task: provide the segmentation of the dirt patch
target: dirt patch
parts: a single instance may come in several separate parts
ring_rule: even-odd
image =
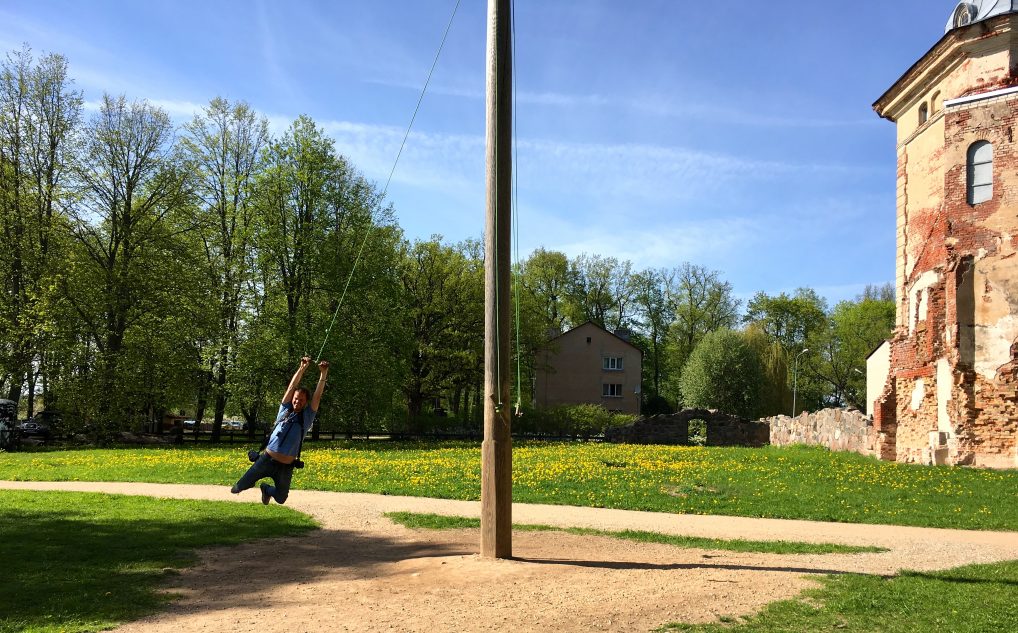
[[[515,532],[512,560],[489,560],[478,557],[479,530],[411,530],[390,522],[382,513],[396,510],[477,516],[477,503],[296,490],[290,498],[294,508],[315,515],[325,529],[300,537],[278,539],[204,551],[199,564],[170,579],[166,589],[180,596],[165,612],[116,629],[123,632],[242,632],[284,628],[292,633],[326,631],[560,631],[649,631],[669,621],[705,622],[755,613],[769,602],[793,597],[823,574],[852,572],[888,574],[900,568],[931,569],[1018,558],[1018,539],[1015,534],[708,517],[699,517],[518,504],[514,509],[515,521],[616,529],[641,529],[701,536],[710,531],[723,538],[794,539],[798,529],[811,540],[892,546],[892,551],[878,554],[780,555],[698,550],[555,532]],[[0,482],[0,487],[89,490],[158,496],[257,501],[257,491],[236,498],[220,487],[131,484],[45,484]]]

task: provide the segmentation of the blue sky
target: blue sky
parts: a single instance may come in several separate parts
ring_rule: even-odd
[[[720,271],[741,298],[811,286],[834,302],[855,296],[865,286],[894,280],[895,131],[892,123],[877,118],[870,105],[941,37],[954,1],[843,2],[635,0],[516,0],[519,247],[523,255],[540,246],[576,255],[585,252],[631,260],[636,268],[677,266],[687,261]],[[26,42],[37,52],[58,52],[68,56],[73,77],[93,105],[104,92],[153,101],[182,123],[213,96],[248,101],[280,131],[298,114],[309,114],[336,139],[337,146],[369,178],[384,184],[455,0],[229,1],[0,0],[0,48],[8,52]],[[485,1],[463,0],[435,75],[388,194],[410,238],[440,234],[452,241],[483,235]]]

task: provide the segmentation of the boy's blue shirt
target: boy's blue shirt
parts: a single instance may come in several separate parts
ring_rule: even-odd
[[[296,457],[302,437],[306,435],[313,425],[317,412],[311,409],[310,405],[306,406],[300,413],[295,413],[291,403],[282,403],[277,416],[275,425],[266,448],[274,452]]]

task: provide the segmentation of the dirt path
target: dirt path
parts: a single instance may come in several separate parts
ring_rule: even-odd
[[[670,621],[701,622],[756,612],[768,602],[788,598],[814,583],[810,575],[836,573],[893,574],[901,569],[936,570],[968,564],[1018,559],[1018,533],[1007,533],[685,515],[526,504],[514,505],[514,522],[620,530],[631,529],[697,536],[875,545],[891,549],[881,554],[801,555],[750,554],[687,549],[551,532],[515,532],[512,560],[492,561],[478,558],[478,530],[413,531],[394,524],[381,514],[395,510],[479,517],[478,502],[294,490],[287,505],[318,518],[324,529],[306,536],[204,551],[200,564],[171,579],[169,589],[183,596],[163,613],[116,629],[122,632],[259,632],[267,626],[295,633],[326,631],[382,631],[473,632],[502,630],[574,632],[587,631],[648,631]],[[91,491],[161,497],[259,502],[258,489],[234,497],[225,487],[121,483],[48,482],[0,482],[0,488]],[[287,551],[281,565],[275,552]]]

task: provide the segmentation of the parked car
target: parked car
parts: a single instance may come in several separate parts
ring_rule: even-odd
[[[238,420],[223,420],[223,429],[231,431],[242,431],[246,430],[246,423],[242,421]]]
[[[184,429],[187,430],[194,431],[196,427],[196,420],[184,420],[183,425]]]

